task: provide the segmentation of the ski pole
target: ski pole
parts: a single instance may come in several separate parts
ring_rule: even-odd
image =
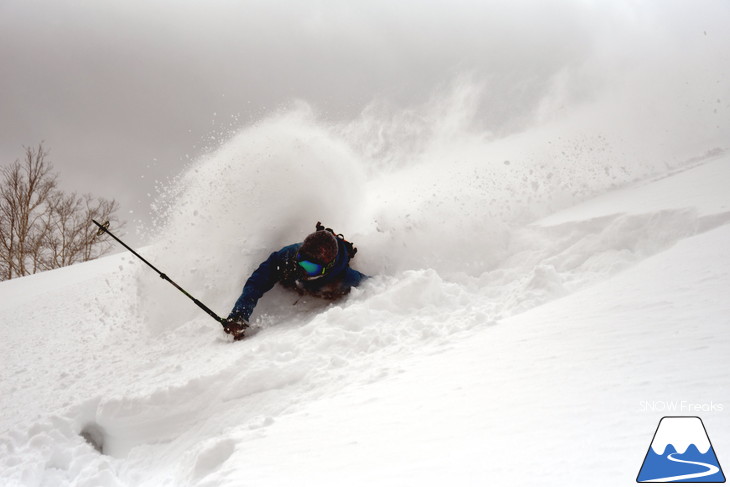
[[[110,222],[106,221],[103,225],[92,219],[92,222],[100,228],[97,232],[97,236],[101,236],[102,234],[106,233],[132,253],[159,274],[159,277],[168,282],[190,299],[199,307],[218,322],[222,324],[225,321],[209,308],[186,291],[162,272],[113,234],[109,229]]]

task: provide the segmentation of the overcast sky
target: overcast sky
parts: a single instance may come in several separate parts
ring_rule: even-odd
[[[66,188],[119,200],[123,219],[145,218],[156,181],[177,174],[189,159],[218,144],[210,139],[232,126],[245,125],[300,98],[313,105],[323,120],[344,120],[356,116],[368,103],[381,99],[401,107],[423,102],[437,89],[464,72],[490,80],[493,97],[508,97],[520,90],[521,98],[484,112],[486,117],[509,119],[531,104],[541,91],[524,87],[546,84],[560,70],[587,62],[599,50],[631,51],[621,36],[643,30],[650,42],[661,43],[663,36],[715,37],[715,42],[726,42],[730,2],[723,0],[641,2],[623,1],[473,1],[313,0],[309,1],[75,0],[0,0],[0,164],[6,164],[22,156],[22,146],[44,142]],[[716,62],[729,64],[727,57]]]

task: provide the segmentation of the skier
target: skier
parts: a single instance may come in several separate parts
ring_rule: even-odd
[[[358,250],[341,235],[336,235],[332,229],[325,228],[318,221],[315,232],[306,237],[303,242],[289,245],[271,254],[251,275],[246,282],[241,294],[223,325],[226,333],[231,334],[236,341],[244,338],[245,331],[249,326],[249,319],[259,299],[277,283],[300,294],[314,296],[330,300],[334,300],[348,294],[352,286],[358,286],[367,276],[349,267],[349,262]]]

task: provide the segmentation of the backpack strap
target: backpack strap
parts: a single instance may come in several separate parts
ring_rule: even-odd
[[[354,257],[357,252],[357,249],[352,242],[347,241],[342,234],[338,234],[331,228],[326,228],[318,221],[316,225],[316,231],[320,231],[325,230],[331,233],[339,240],[343,242],[347,250],[349,259],[355,258]]]

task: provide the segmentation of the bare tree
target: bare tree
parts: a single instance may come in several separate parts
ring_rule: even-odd
[[[88,193],[78,197],[77,193],[66,194],[56,191],[50,198],[49,228],[45,235],[44,245],[46,254],[43,261],[44,266],[48,269],[61,267],[94,259],[105,253],[110,248],[111,244],[108,238],[98,237],[95,229],[91,224],[92,219],[99,221],[114,219],[113,215],[118,209],[118,203],[113,200],[97,199]]]
[[[110,243],[106,236],[98,237],[91,226],[91,219],[116,220],[114,215],[118,208],[116,201],[93,197],[87,194],[80,196],[74,193],[67,194],[57,188],[57,177],[52,168],[52,164],[47,159],[48,153],[40,143],[37,148],[25,148],[25,155],[23,159],[3,168],[0,173],[0,280],[5,280],[96,258],[108,250]]]
[[[56,176],[51,173],[51,166],[45,159],[47,155],[41,144],[37,149],[25,148],[25,157],[22,163],[18,161],[8,167],[2,168],[2,182],[0,186],[0,243],[2,247],[4,280],[38,271],[40,243],[43,239],[46,226],[45,219],[49,210],[47,203],[49,197],[56,187]]]

